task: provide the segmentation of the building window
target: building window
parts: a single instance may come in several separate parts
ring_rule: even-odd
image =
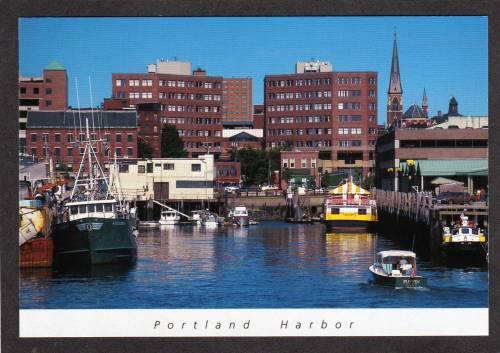
[[[200,172],[201,170],[201,164],[192,164],[191,167],[192,172]]]
[[[129,165],[127,164],[123,164],[119,165],[119,172],[122,173],[128,173],[129,171]]]
[[[73,154],[73,148],[67,148],[67,156],[72,156]]]
[[[120,142],[122,141],[121,134],[116,134],[115,136],[115,140],[116,142]]]
[[[104,139],[106,142],[110,142],[110,134],[105,134]]]
[[[133,142],[133,135],[132,134],[128,134],[127,137],[127,142]]]
[[[48,106],[52,106],[52,101],[50,100],[46,100],[46,104],[47,108]]]
[[[142,86],[152,86],[152,80],[142,80]]]
[[[138,173],[143,174],[145,173],[145,165],[138,165]]]
[[[37,88],[33,88],[33,94],[39,94],[39,88],[35,87]]]
[[[301,159],[301,168],[307,168],[307,160],[305,159]]]
[[[46,93],[47,95],[51,95],[52,93],[52,88],[46,88],[45,94]]]
[[[283,164],[283,168],[288,168],[288,159],[283,159],[282,164]]]
[[[370,77],[368,78],[368,82],[370,85],[374,85],[376,81],[374,77]]]
[[[122,156],[121,155],[121,148],[117,147],[119,148],[115,148],[115,155],[118,157]]]
[[[369,90],[369,97],[375,97],[375,90]]]
[[[55,156],[59,157],[61,154],[60,148],[55,148],[54,152],[55,150]]]
[[[316,169],[316,159],[312,159],[311,162],[311,167],[312,169]]]
[[[61,136],[60,134],[56,134],[54,135],[55,141],[56,142],[60,142],[61,140]]]
[[[49,135],[47,134],[43,134],[42,137],[42,141],[44,142],[48,142],[49,140]]]
[[[127,156],[131,157],[133,154],[133,149],[129,147],[127,149]]]
[[[35,134],[31,134],[31,142],[36,142],[37,140],[37,135]]]
[[[295,159],[290,159],[290,168],[295,168]]]
[[[139,80],[129,80],[129,86],[139,86]]]
[[[72,141],[73,143],[73,135],[71,134],[67,134],[67,142],[71,143]]]
[[[26,94],[26,88],[24,87],[20,87],[20,94]]]
[[[164,163],[163,166],[163,170],[174,170],[175,167],[174,163]]]
[[[79,149],[79,154],[82,155],[84,154],[85,148],[81,147]]]

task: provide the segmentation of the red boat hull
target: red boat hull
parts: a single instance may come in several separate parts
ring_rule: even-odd
[[[53,255],[54,249],[53,240],[50,238],[37,238],[29,240],[20,247],[20,267],[23,268],[46,267],[51,267],[53,262]]]

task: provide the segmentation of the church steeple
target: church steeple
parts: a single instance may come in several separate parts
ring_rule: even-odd
[[[428,108],[426,92],[426,91],[424,87],[422,102],[422,109],[424,112],[427,118],[428,114],[427,109]]]
[[[393,51],[391,69],[389,86],[388,93],[391,94],[402,94],[403,92],[400,78],[399,65],[398,54],[397,47],[396,32],[394,34],[394,38]]]
[[[403,109],[402,100],[402,95],[403,93],[400,76],[398,54],[397,47],[396,32],[394,32],[394,39],[392,60],[388,92],[387,115],[387,122],[389,126],[393,124],[394,121],[400,119],[402,116]]]

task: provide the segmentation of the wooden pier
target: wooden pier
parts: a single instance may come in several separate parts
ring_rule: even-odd
[[[474,202],[458,204],[454,203],[441,204],[436,201],[431,192],[416,192],[408,193],[373,189],[372,193],[377,202],[378,215],[380,227],[386,231],[394,233],[400,239],[418,243],[417,245],[424,246],[425,250],[429,250],[433,254],[439,253],[439,249],[443,227],[452,223],[459,219],[460,215],[463,213],[473,220],[482,228],[487,230],[488,222],[488,205],[484,202]]]

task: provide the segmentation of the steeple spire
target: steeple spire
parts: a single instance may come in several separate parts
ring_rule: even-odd
[[[401,94],[403,93],[401,84],[399,68],[398,54],[397,47],[396,32],[394,32],[394,37],[393,52],[391,69],[389,86],[388,93],[391,94]]]
[[[424,112],[427,118],[428,115],[427,110],[428,106],[427,101],[426,90],[424,87],[422,102],[422,109]]]

